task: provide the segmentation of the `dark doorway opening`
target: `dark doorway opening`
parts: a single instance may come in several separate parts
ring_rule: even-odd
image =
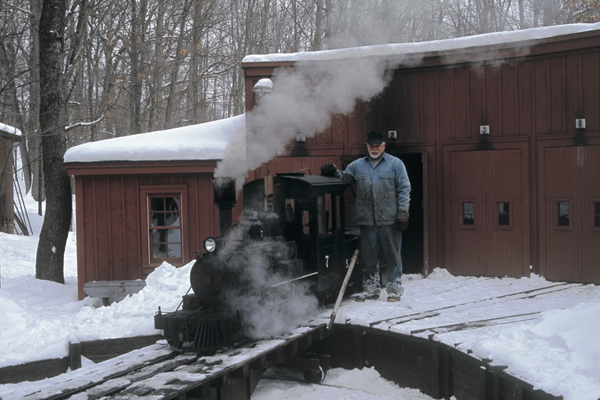
[[[403,233],[402,255],[403,263],[403,273],[408,274],[422,274],[424,269],[424,193],[423,158],[421,153],[413,153],[395,154],[391,153],[401,159],[406,167],[411,185],[410,216],[408,229]]]

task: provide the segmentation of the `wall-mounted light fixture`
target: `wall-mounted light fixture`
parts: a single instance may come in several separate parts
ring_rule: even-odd
[[[586,127],[586,120],[583,118],[579,119],[576,119],[576,129],[585,129]]]
[[[394,140],[397,139],[397,131],[393,130],[389,130],[391,131],[388,131],[388,139]]]
[[[480,135],[489,135],[490,133],[490,129],[489,125],[481,125],[480,128]]]
[[[297,133],[296,136],[296,142],[301,143],[307,142],[306,141],[306,135],[303,133]]]
[[[257,82],[251,90],[253,92],[257,93],[257,95],[261,96],[265,94],[273,91],[273,82],[268,78],[262,78]]]

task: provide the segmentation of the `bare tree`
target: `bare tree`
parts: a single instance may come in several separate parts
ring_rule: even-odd
[[[72,212],[70,183],[63,164],[63,156],[66,149],[64,133],[64,128],[66,120],[63,52],[66,23],[67,0],[44,0],[39,29],[40,45],[40,59],[45,60],[40,72],[41,93],[40,100],[40,126],[42,130],[42,143],[44,155],[43,163],[46,191],[47,189],[46,212],[39,240],[36,261],[36,278],[64,283],[64,253]]]

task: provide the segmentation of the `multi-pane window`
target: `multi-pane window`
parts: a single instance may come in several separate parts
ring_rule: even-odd
[[[560,227],[569,227],[570,225],[570,202],[568,201],[558,201],[557,204],[558,208],[557,210],[558,214],[557,225]]]
[[[509,213],[510,209],[509,205],[510,206],[509,202],[498,202],[498,225],[501,226],[510,226],[510,215]]]
[[[182,256],[182,235],[180,201],[180,195],[149,195],[149,232],[150,252],[152,261],[159,261],[156,259],[181,260]]]
[[[462,224],[467,226],[471,226],[475,224],[474,213],[474,202],[463,202],[463,213]]]

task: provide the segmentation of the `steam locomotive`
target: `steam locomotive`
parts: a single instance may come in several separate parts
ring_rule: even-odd
[[[330,304],[336,299],[358,241],[357,235],[346,233],[344,213],[344,192],[349,185],[341,179],[301,173],[268,175],[243,186],[243,219],[232,225],[232,209],[236,201],[235,180],[230,178],[214,178],[215,202],[219,210],[220,237],[208,237],[204,242],[204,251],[198,254],[190,273],[191,292],[187,293],[176,311],[163,313],[160,309],[155,316],[155,329],[162,329],[169,344],[175,349],[209,353],[231,345],[244,337],[243,320],[247,315],[241,314],[226,298],[234,296],[239,300],[252,293],[268,293],[284,286],[303,284],[317,298],[320,304]],[[354,268],[345,295],[361,290],[360,268]],[[260,273],[263,279],[257,281],[252,277]]]

